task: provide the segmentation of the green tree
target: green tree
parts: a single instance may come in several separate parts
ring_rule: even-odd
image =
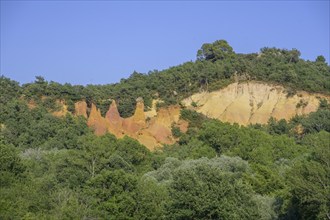
[[[92,205],[94,206],[93,208],[100,210],[99,215],[100,218],[115,219],[134,219],[134,213],[137,201],[134,200],[133,194],[136,189],[137,184],[137,180],[135,176],[131,174],[126,173],[122,170],[116,170],[112,171],[108,170],[103,170],[102,172],[89,180],[86,187],[85,192],[88,195],[93,197]]]
[[[152,220],[161,219],[166,219],[166,215],[165,208],[168,203],[169,199],[168,192],[166,186],[158,183],[158,182],[151,178],[146,177],[142,177],[139,181],[137,186],[137,190],[135,200],[136,202],[137,200],[136,209],[134,216],[135,219],[148,219]]]
[[[271,219],[275,216],[272,206],[272,198],[264,197],[256,194],[249,185],[245,183],[243,178],[245,174],[251,172],[248,163],[237,157],[233,158],[222,156],[211,159],[203,158],[196,160],[190,160],[182,161],[172,158],[168,158],[163,166],[156,171],[146,174],[148,178],[153,178],[163,184],[168,186],[170,200],[167,209],[167,218],[172,219]],[[263,206],[263,210],[258,209]]]
[[[330,169],[329,162],[330,154],[329,147],[330,133],[323,131],[316,134],[310,134],[304,137],[303,144],[307,145],[311,152],[306,159],[302,159],[296,162],[292,170],[288,176],[292,185],[294,197],[297,199],[296,203],[298,207],[298,212],[301,219],[326,219],[330,217],[329,206],[330,208]]]
[[[268,120],[267,129],[269,133],[274,135],[275,134],[288,134],[290,128],[288,124],[285,119],[281,119],[277,121],[275,118],[272,117]]]
[[[197,59],[200,60],[207,60],[211,61],[222,60],[226,58],[231,57],[234,53],[233,48],[224,40],[218,40],[211,44],[207,43],[203,44],[200,50],[198,50],[197,55]]]
[[[13,145],[9,144],[4,144],[2,138],[0,140],[0,188],[7,186],[14,183],[17,180],[22,177],[23,172],[25,171],[25,167],[21,161],[20,156],[19,158],[18,152]]]
[[[7,103],[13,99],[18,98],[21,93],[21,87],[20,87],[18,82],[15,81],[5,77],[1,75],[0,78],[0,110],[5,107],[6,103]]]
[[[317,57],[315,61],[316,62],[325,63],[326,61],[325,57],[321,55],[317,56]]]

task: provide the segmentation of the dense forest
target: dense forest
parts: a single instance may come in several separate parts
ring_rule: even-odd
[[[330,104],[325,100],[321,100],[318,111],[304,116],[296,116],[289,121],[270,119],[267,125],[254,124],[246,127],[211,119],[192,110],[182,109],[180,118],[189,121],[189,130],[184,134],[174,126],[171,133],[179,139],[174,145],[166,145],[161,149],[151,152],[135,140],[128,137],[117,139],[112,133],[97,137],[88,126],[84,117],[71,114],[57,118],[49,112],[58,108],[56,100],[64,100],[70,112],[74,112],[74,102],[86,99],[88,104],[97,103],[104,115],[112,99],[116,100],[122,117],[133,114],[136,97],[143,97],[147,108],[151,106],[152,99],[158,98],[164,101],[163,105],[177,104],[184,98],[198,91],[212,91],[223,87],[234,81],[256,80],[285,86],[289,94],[293,94],[298,90],[330,94],[330,67],[323,56],[318,56],[314,62],[301,59],[299,51],[273,48],[262,48],[258,54],[237,54],[226,41],[220,40],[210,44],[203,44],[197,55],[197,60],[161,71],[154,70],[146,74],[134,72],[130,77],[115,84],[78,86],[47,81],[41,76],[36,77],[35,82],[22,85],[2,75],[0,81],[0,219],[330,219]]]

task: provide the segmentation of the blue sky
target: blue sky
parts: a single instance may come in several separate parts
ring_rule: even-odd
[[[180,64],[186,61],[195,60],[197,51],[203,43],[209,43],[219,39],[226,39],[237,53],[246,53],[257,52],[264,46],[290,49],[295,48],[301,51],[302,58],[313,60],[319,55],[324,55],[329,63],[329,1],[215,1],[163,1],[159,2],[143,1],[1,1],[1,74],[23,83],[34,81],[36,75],[42,75],[49,81],[76,84],[104,84],[117,82],[122,78],[127,78],[134,70],[144,73],[156,69],[160,70]]]

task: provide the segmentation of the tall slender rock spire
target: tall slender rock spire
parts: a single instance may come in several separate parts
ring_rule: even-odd
[[[99,109],[98,110],[94,104],[92,104],[91,111],[87,122],[88,126],[93,127],[96,135],[101,135],[105,134],[108,130],[108,124],[106,120],[101,116],[101,113]]]

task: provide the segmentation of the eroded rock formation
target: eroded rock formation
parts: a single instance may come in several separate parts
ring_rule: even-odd
[[[150,125],[147,129],[158,142],[166,144],[171,144],[175,142],[175,141],[172,135],[171,128],[171,127],[173,123],[177,123],[179,121],[180,111],[180,107],[178,106],[171,106],[167,108],[162,108],[157,112],[157,116],[151,119],[150,121]]]
[[[135,101],[137,101],[136,108],[133,116],[128,118],[124,119],[123,124],[123,130],[127,132],[128,134],[133,135],[138,133],[141,129],[145,128],[146,124],[146,121],[144,111],[144,103],[142,98],[139,98]]]
[[[289,96],[284,88],[280,86],[269,85],[264,83],[253,82],[247,83],[234,83],[219,91],[199,93],[192,96],[182,101],[182,104],[199,112],[204,114],[209,117],[219,119],[222,121],[244,125],[259,123],[263,124],[267,123],[270,117],[288,120],[296,115],[307,114],[318,109],[320,98],[326,98],[329,102],[330,98],[319,94],[311,94],[304,92],[297,92],[294,96]],[[154,100],[151,110],[144,112],[144,104],[142,98],[138,98],[134,115],[128,118],[122,118],[119,114],[115,100],[112,102],[104,118],[93,103],[88,120],[88,126],[93,127],[96,135],[102,135],[108,132],[114,134],[117,138],[121,138],[126,135],[137,140],[151,150],[162,146],[162,144],[173,144],[176,140],[173,136],[171,130],[173,124],[183,132],[186,132],[188,128],[188,122],[180,119],[180,106],[170,106],[166,108],[161,108],[156,112],[156,105],[159,100]],[[76,115],[82,115],[87,118],[87,106],[85,102],[80,102],[75,104],[76,110]]]
[[[117,138],[121,138],[126,135],[137,140],[151,150],[161,146],[163,144],[172,144],[176,141],[172,135],[171,128],[173,123],[177,125],[183,132],[186,132],[188,126],[188,122],[179,119],[180,110],[180,106],[171,106],[167,108],[163,108],[156,112],[153,117],[146,119],[146,114],[144,111],[144,103],[142,98],[138,98],[137,100],[135,113],[130,118],[122,118],[120,115],[115,101],[113,100],[104,118],[102,116],[100,111],[93,103],[92,105],[89,117],[87,122],[89,126],[93,128],[96,135],[102,135],[108,132],[114,134]],[[87,115],[84,102],[80,102],[78,105],[76,102],[76,115]]]
[[[113,100],[107,112],[105,117],[106,119],[109,123],[108,131],[113,134],[117,137],[121,137],[125,134],[123,130],[123,121],[124,119],[120,117],[117,106],[115,100]]]
[[[310,94],[306,92],[297,92],[294,96],[289,96],[284,87],[255,82],[234,83],[220,90],[212,92],[207,92],[195,94],[183,101],[183,105],[193,108],[197,111],[204,114],[209,117],[218,119],[222,121],[244,125],[259,123],[262,124],[266,124],[270,117],[289,120],[296,115],[308,114],[317,110],[319,106],[319,99],[324,98],[328,99],[330,98],[319,94]],[[198,107],[192,107],[193,102]]]
[[[101,113],[99,109],[98,110],[94,104],[92,104],[90,115],[89,115],[87,123],[88,125],[89,126],[93,128],[96,135],[103,135],[108,131],[109,125],[108,121],[104,118],[101,115]]]

